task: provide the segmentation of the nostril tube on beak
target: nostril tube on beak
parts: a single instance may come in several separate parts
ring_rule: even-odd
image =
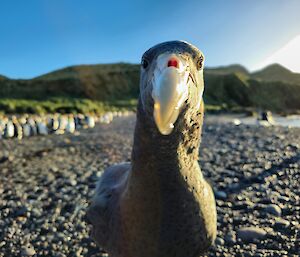
[[[168,67],[173,67],[178,68],[178,62],[175,58],[171,58],[168,62]]]

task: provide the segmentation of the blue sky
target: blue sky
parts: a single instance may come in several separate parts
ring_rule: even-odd
[[[143,52],[153,45],[163,41],[178,39],[186,40],[198,46],[204,53],[206,57],[206,66],[216,66],[234,63],[240,63],[251,69],[300,33],[300,20],[299,16],[300,0],[246,0],[168,1],[159,0],[145,1],[141,0],[137,1],[63,0],[42,0],[20,1],[2,1],[0,8],[0,74],[15,78],[30,78],[63,67],[78,64],[85,64],[123,62],[138,63]]]

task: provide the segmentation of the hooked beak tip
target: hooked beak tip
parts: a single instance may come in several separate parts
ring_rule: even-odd
[[[181,107],[186,99],[188,91],[186,74],[180,73],[175,69],[166,68],[163,73],[159,75],[158,79],[155,82],[153,92],[152,94],[154,102],[154,112],[153,114],[156,125],[161,134],[165,135],[169,135],[172,131],[175,123],[178,117]]]

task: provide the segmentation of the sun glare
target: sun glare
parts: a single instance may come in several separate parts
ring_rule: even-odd
[[[266,59],[255,67],[256,70],[259,69],[263,68],[268,65],[275,63],[276,63],[280,64],[294,72],[300,73],[300,35],[299,35],[293,39]]]

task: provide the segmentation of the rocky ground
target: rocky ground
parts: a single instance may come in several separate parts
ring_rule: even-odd
[[[105,256],[89,238],[89,229],[85,222],[85,212],[94,189],[95,182],[105,167],[114,163],[129,160],[131,148],[134,123],[134,116],[123,118],[116,118],[110,125],[97,125],[94,129],[82,130],[79,134],[51,135],[44,137],[40,136],[19,140],[0,140],[0,256]],[[241,125],[206,123],[201,148],[201,165],[204,173],[214,187],[217,200],[218,216],[218,237],[214,246],[210,250],[207,256],[300,256],[300,129],[291,129],[280,127],[267,128]]]

